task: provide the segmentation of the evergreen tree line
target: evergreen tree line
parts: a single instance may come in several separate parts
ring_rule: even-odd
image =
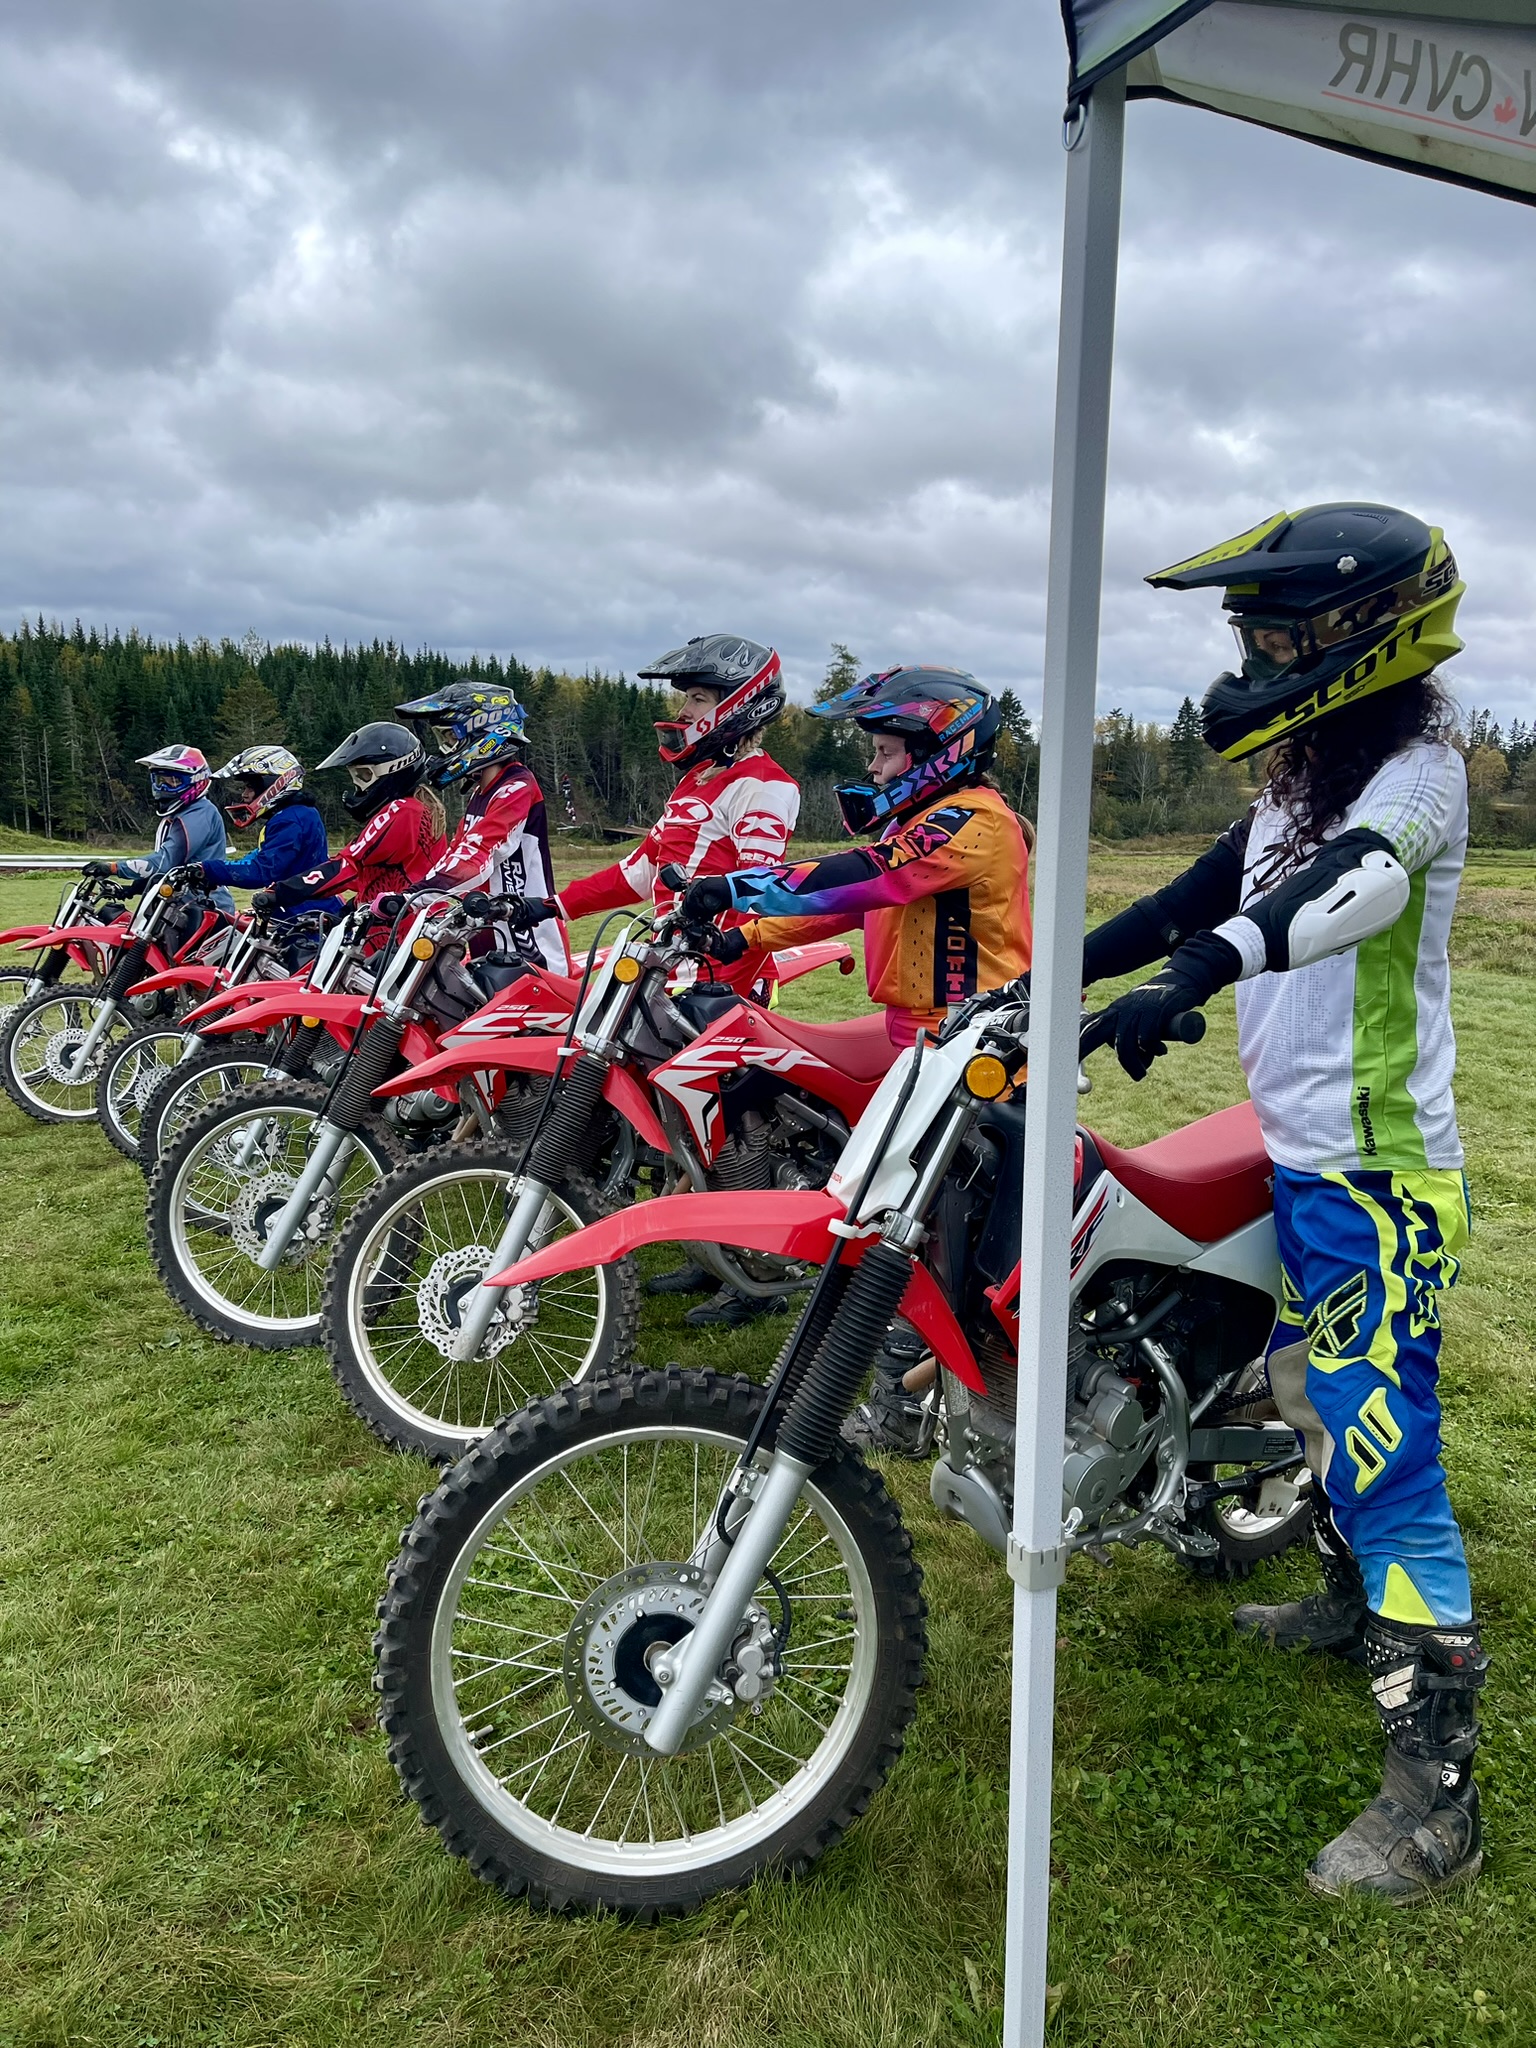
[[[0,822],[60,839],[114,844],[147,838],[155,826],[138,757],[170,742],[199,745],[215,767],[246,746],[284,743],[311,767],[362,722],[391,716],[394,705],[465,675],[511,687],[527,710],[531,763],[547,795],[552,828],[595,839],[644,828],[660,812],[675,778],[656,755],[654,723],[670,711],[671,693],[598,672],[576,676],[493,656],[458,663],[428,649],[411,654],[396,645],[273,645],[250,633],[242,640],[156,641],[140,634],[50,625],[41,619],[0,640]],[[1252,797],[1252,783],[1204,748],[1194,704],[1187,698],[1170,727],[1139,722],[1117,708],[1096,722],[1092,830],[1110,840],[1219,830]],[[1477,836],[1517,844],[1536,844],[1536,729],[1517,723],[1505,735],[1487,713],[1477,713],[1457,733],[1468,761]],[[841,830],[832,786],[865,775],[866,744],[854,730],[792,706],[764,737],[769,750],[802,784],[801,838],[834,840]],[[1016,811],[1034,817],[1038,775],[1038,739],[1015,693],[1005,690],[994,778]],[[817,698],[824,701],[858,680],[860,665],[848,647],[836,643]],[[340,774],[310,781],[333,832],[347,830]]]

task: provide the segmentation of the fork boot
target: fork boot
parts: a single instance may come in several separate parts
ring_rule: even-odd
[[[1320,1481],[1314,1478],[1311,1490],[1313,1534],[1324,1581],[1324,1590],[1278,1606],[1246,1604],[1235,1609],[1232,1622],[1239,1633],[1254,1636],[1278,1650],[1323,1650],[1356,1663],[1364,1663],[1364,1629],[1367,1616],[1366,1590],[1356,1561],[1338,1531]]]
[[[1365,1893],[1396,1905],[1415,1903],[1431,1893],[1478,1876],[1483,1860],[1478,1792],[1471,1771],[1480,1732],[1475,1710],[1488,1668],[1476,1625],[1442,1628],[1395,1623],[1371,1613],[1365,1631],[1366,1660],[1373,1693],[1388,1745],[1381,1792],[1357,1819],[1321,1851],[1306,1874],[1311,1889],[1332,1896],[1348,1891]]]

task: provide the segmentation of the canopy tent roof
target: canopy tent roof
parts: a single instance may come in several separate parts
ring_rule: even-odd
[[[1346,11],[1278,0],[1215,0],[1132,60],[1127,78],[1131,97],[1153,96],[1189,103],[1308,139],[1332,149],[1536,205],[1536,5],[1524,0],[1520,25],[1488,24],[1467,5],[1442,7],[1434,18],[1372,3]],[[1482,17],[1501,7],[1513,22],[1516,0],[1472,0]]]
[[[1531,0],[1444,0],[1433,6],[1367,0],[1344,11],[1325,0],[1061,0],[1071,63],[1069,97],[1079,101],[1097,79],[1128,64],[1131,96],[1174,99],[1303,136],[1323,146],[1536,204],[1536,4]]]

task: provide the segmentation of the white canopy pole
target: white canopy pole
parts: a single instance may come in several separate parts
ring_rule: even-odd
[[[1061,1579],[1061,1493],[1080,1002],[1126,84],[1123,68],[1096,84],[1069,138],[1048,576],[1023,1209],[1015,1520],[1008,1565],[1015,1580],[1012,1681],[1012,1720],[1003,2048],[1034,2048],[1043,2041],[1047,1972],[1056,1592]]]

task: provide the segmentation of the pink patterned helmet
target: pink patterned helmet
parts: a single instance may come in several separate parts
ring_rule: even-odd
[[[169,745],[138,759],[137,764],[150,770],[151,798],[158,816],[167,817],[187,808],[208,792],[212,774],[204,754],[196,747]]]

